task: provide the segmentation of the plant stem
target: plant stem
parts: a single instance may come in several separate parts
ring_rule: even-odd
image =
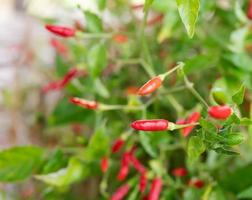
[[[178,69],[183,67],[184,65],[184,64],[180,62],[181,63],[177,63],[179,64],[177,65],[173,68],[166,72],[158,76],[163,80],[169,75]]]
[[[209,108],[209,105],[208,104],[196,90],[195,91],[194,85],[193,83],[189,81],[183,70],[182,69],[184,81],[187,88],[203,105],[207,107],[205,108]]]

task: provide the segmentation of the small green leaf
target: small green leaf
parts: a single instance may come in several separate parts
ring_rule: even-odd
[[[98,43],[92,47],[88,53],[87,58],[88,63],[88,67],[92,75],[95,77],[99,76],[104,68],[107,66],[107,53],[106,48],[103,43]]]
[[[105,132],[105,127],[102,126],[93,134],[90,140],[87,148],[85,154],[85,159],[90,160],[94,160],[102,158],[103,156],[108,154],[109,148],[109,140],[108,136]]]
[[[155,0],[145,0],[144,8],[144,12],[146,12],[149,8],[153,2]]]
[[[206,132],[215,133],[217,132],[217,128],[210,122],[202,118],[199,120],[201,126]]]
[[[240,120],[240,124],[243,125],[247,126],[252,125],[252,120],[248,118],[241,118]]]
[[[238,105],[242,104],[243,102],[245,92],[245,88],[243,84],[240,88],[232,97],[233,102],[237,104]]]
[[[205,150],[206,149],[204,144],[201,138],[197,136],[192,136],[189,141],[187,151],[188,152],[188,156],[189,162],[192,162],[198,159],[200,156]]]
[[[67,162],[66,158],[64,156],[63,152],[61,150],[57,149],[49,158],[47,163],[45,164],[43,168],[43,172],[44,174],[48,174],[48,173],[56,171],[63,167],[64,167],[64,166]]]
[[[39,167],[43,154],[43,150],[41,148],[33,146],[24,146],[22,147],[16,147],[1,151],[0,154],[0,181],[3,182],[9,182],[23,180],[29,177],[36,168]]]
[[[35,178],[44,182],[50,185],[60,187],[67,186],[75,182],[79,181],[89,174],[89,170],[88,172],[88,168],[84,168],[84,166],[78,159],[74,158],[72,158],[69,162],[68,166],[55,172],[44,175],[36,175]]]
[[[179,13],[183,23],[184,23],[186,29],[189,37],[192,38],[194,34],[195,30],[195,26],[198,16],[200,4],[200,1],[198,0],[176,0],[178,8]]]
[[[89,11],[85,11],[86,22],[88,31],[94,33],[98,33],[103,31],[103,28],[101,19],[95,14]]]
[[[244,136],[238,133],[230,133],[232,134],[228,134],[224,136],[224,141],[226,145],[231,145],[229,146],[237,145],[241,143],[245,140]]]
[[[239,153],[228,149],[222,148],[224,147],[221,147],[213,149],[217,152],[217,153],[229,155],[239,155]]]
[[[240,120],[238,116],[234,113],[226,120],[226,123],[225,121],[224,126],[229,126],[233,124],[240,124]]]
[[[155,149],[152,147],[149,136],[145,134],[147,133],[143,132],[140,132],[139,134],[140,142],[143,147],[144,150],[152,157],[157,157],[157,153]]]
[[[237,198],[242,199],[252,199],[252,186],[250,186],[250,187],[244,190],[237,195]]]
[[[101,81],[99,78],[97,78],[94,83],[95,84],[95,88],[100,88],[96,90],[97,94],[98,94],[104,98],[108,98],[110,95],[109,91],[108,90],[105,86]]]

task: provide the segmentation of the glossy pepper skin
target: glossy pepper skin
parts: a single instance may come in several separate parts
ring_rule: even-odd
[[[151,79],[141,87],[138,91],[138,95],[142,96],[147,95],[152,93],[159,88],[162,84],[163,80],[158,76],[155,77]]]
[[[117,152],[121,149],[125,142],[123,139],[120,138],[116,140],[115,141],[113,144],[111,149],[112,153],[116,153]]]
[[[160,178],[155,178],[152,182],[150,190],[148,197],[148,200],[158,200],[162,189],[162,179]]]
[[[232,113],[232,109],[228,106],[226,105],[222,105],[224,106],[213,106],[208,109],[208,114],[213,118],[223,120],[227,119]]]
[[[130,152],[126,152],[122,155],[121,166],[119,172],[117,176],[117,180],[122,181],[127,177],[129,171],[130,157],[131,153]]]
[[[51,25],[46,25],[45,28],[52,33],[58,36],[65,37],[65,38],[70,37],[76,36],[75,35],[75,31],[76,33],[75,29],[74,29],[67,27],[63,26]]]
[[[129,158],[131,163],[136,170],[141,174],[145,174],[146,170],[145,168],[139,160],[132,154]]]
[[[104,156],[101,161],[100,167],[102,172],[105,173],[108,169],[109,164],[109,160],[107,156]]]
[[[139,190],[142,194],[145,190],[147,185],[147,181],[146,174],[144,173],[140,176],[139,183]]]
[[[85,108],[89,109],[94,110],[98,108],[98,103],[94,101],[90,101],[76,97],[71,97],[69,100],[70,102],[76,105],[78,105]]]
[[[187,175],[187,170],[185,168],[181,167],[180,168],[176,168],[172,170],[172,174],[177,177],[182,177]]]
[[[126,184],[122,186],[117,189],[110,199],[111,200],[120,200],[124,199],[124,197],[128,194],[129,190],[129,186]]]
[[[151,120],[140,120],[134,121],[131,125],[132,128],[136,130],[147,131],[163,131],[168,129],[168,124],[170,123],[166,120],[162,119],[153,119]]]
[[[248,19],[252,20],[252,0],[249,0],[248,8],[247,11],[247,15]]]
[[[185,123],[188,124],[195,123],[200,119],[201,115],[201,114],[197,112],[193,112],[188,118]],[[188,126],[190,127],[186,127],[182,129],[182,133],[184,137],[187,137],[191,132],[195,126]]]

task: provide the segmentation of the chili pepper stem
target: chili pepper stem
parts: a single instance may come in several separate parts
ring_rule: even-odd
[[[101,111],[114,110],[128,110],[126,109],[131,110],[141,110],[145,107],[141,106],[135,106],[119,105],[111,105],[101,104],[100,103],[99,108]]]
[[[175,67],[164,73],[159,75],[159,76],[162,80],[163,81],[166,77],[180,68],[182,68],[184,65],[184,63],[180,62],[177,63],[179,64],[175,66]]]
[[[182,67],[182,71],[185,84],[187,88],[205,107],[206,105],[206,108],[209,108],[209,105],[208,104],[196,90],[195,91],[194,85],[193,83],[189,81],[183,70],[183,69]]]
[[[168,125],[169,128],[167,129],[171,131],[175,130],[185,128],[187,127],[199,125],[198,121],[197,123],[186,124],[182,124],[180,125],[170,122],[169,121],[169,127]]]

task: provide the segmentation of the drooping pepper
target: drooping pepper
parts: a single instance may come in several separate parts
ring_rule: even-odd
[[[149,194],[148,195],[148,200],[158,200],[162,189],[162,179],[160,178],[155,178],[152,182]]]
[[[104,173],[108,170],[109,164],[109,158],[106,156],[104,156],[101,161],[100,166],[102,172]]]
[[[90,101],[76,97],[72,97],[68,100],[72,103],[78,105],[85,108],[93,110],[97,109],[99,104],[95,101]]]
[[[128,193],[130,188],[129,185],[126,184],[122,186],[117,189],[110,199],[111,200],[122,200]]]
[[[131,127],[135,129],[135,130],[148,131],[163,131],[168,129],[169,122],[167,120],[161,119],[153,119],[151,120],[140,120],[134,121],[131,125]]]
[[[52,33],[59,36],[67,38],[67,37],[71,37],[75,36],[76,31],[75,30],[75,29],[63,26],[51,25],[46,25],[45,28]]]
[[[141,87],[138,91],[138,95],[142,96],[147,95],[152,93],[156,90],[161,86],[163,81],[161,77],[159,76],[157,76],[151,79]]]
[[[223,120],[227,119],[232,113],[232,109],[228,106],[226,105],[222,105],[224,106],[213,106],[208,109],[208,114],[213,118]]]

